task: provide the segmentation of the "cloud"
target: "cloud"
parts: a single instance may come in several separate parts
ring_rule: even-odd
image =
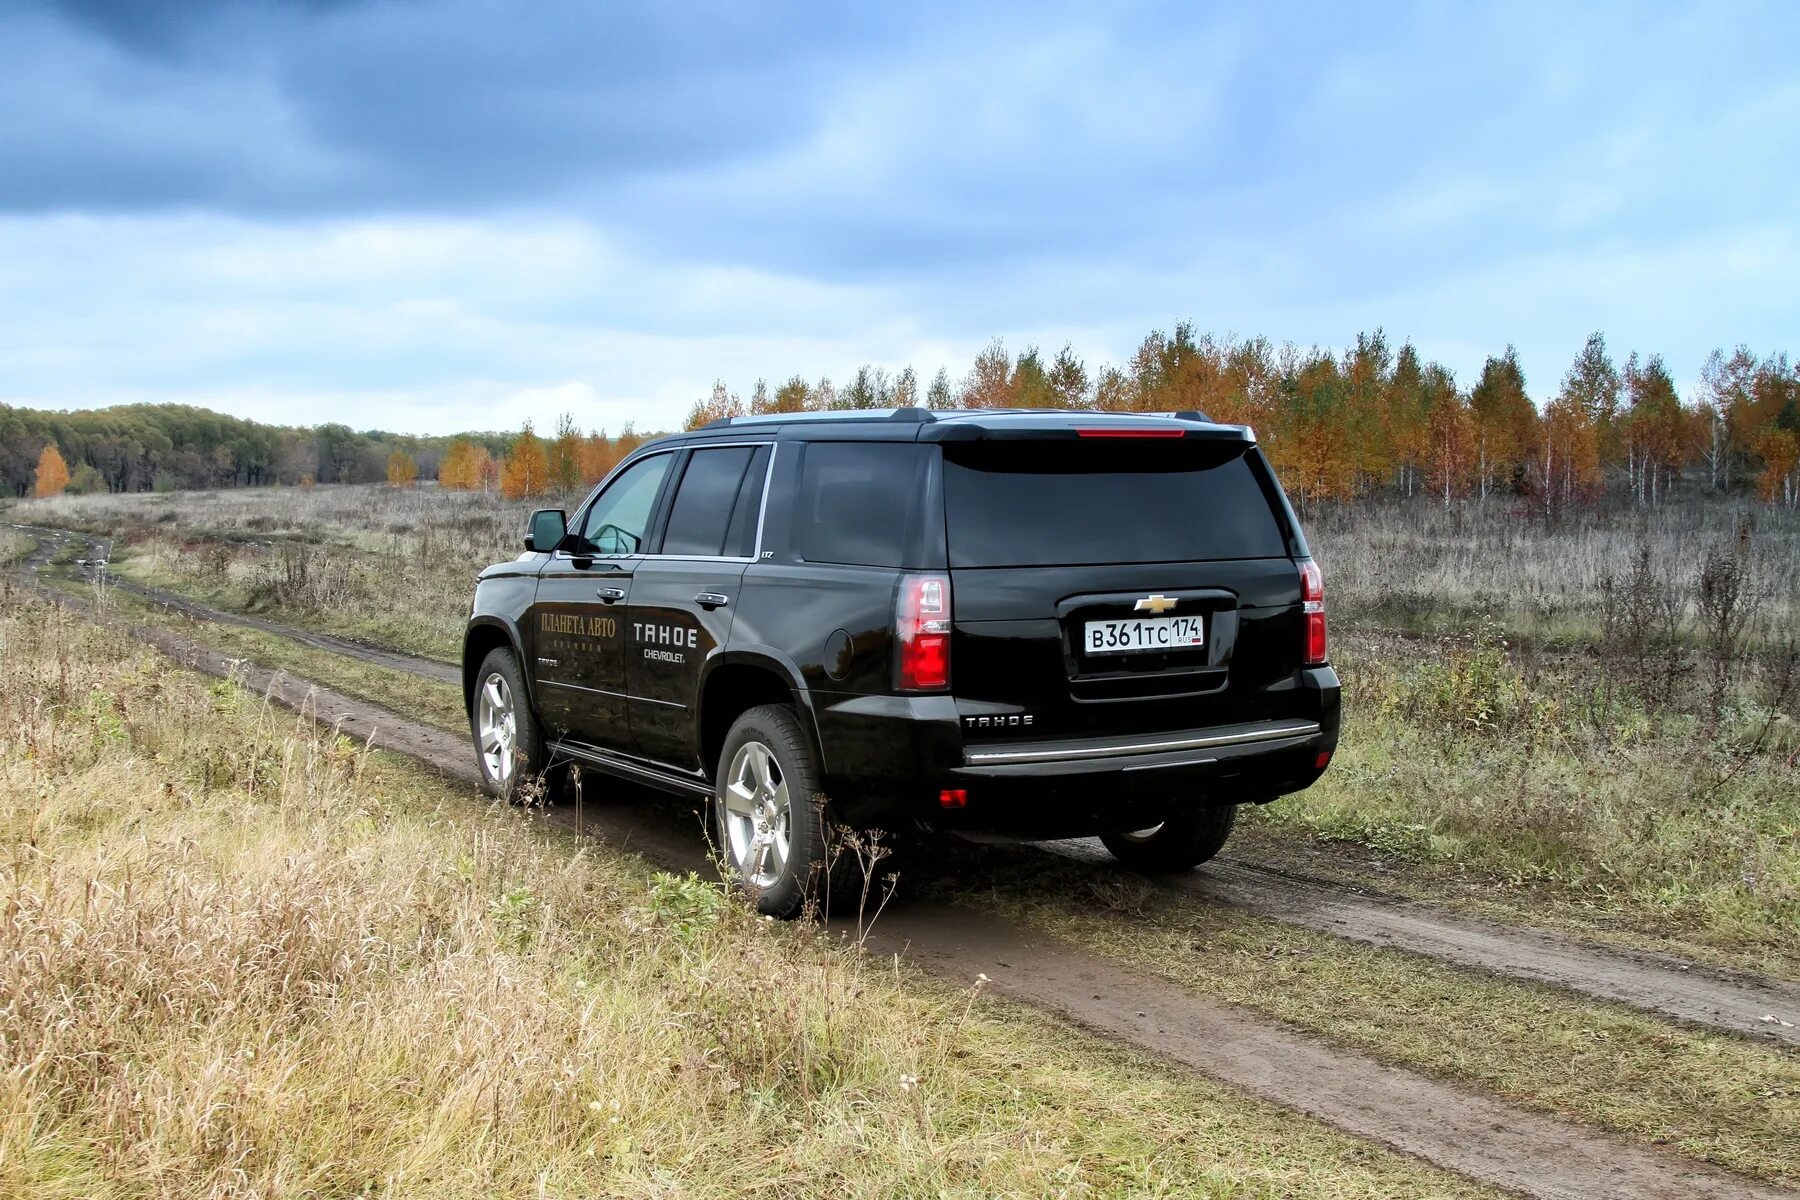
[[[556,403],[580,404],[584,424],[670,424],[719,377],[746,392],[756,378],[844,376],[863,361],[959,374],[991,335],[1120,361],[1147,329],[1190,317],[1205,328],[1334,347],[1379,324],[1473,376],[1483,355],[1517,343],[1535,390],[1546,392],[1590,329],[1665,355],[1680,376],[1720,343],[1775,349],[1791,336],[1792,198],[1800,181],[1800,77],[1789,53],[1800,18],[1780,6],[1641,15],[1636,9],[1426,6],[1369,13],[1339,6],[801,5],[778,9],[482,0],[81,2],[13,6],[0,22],[0,401],[68,405],[140,398],[204,402],[273,419],[437,429],[553,418]]]

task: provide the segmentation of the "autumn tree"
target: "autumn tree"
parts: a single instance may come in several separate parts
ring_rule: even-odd
[[[1599,483],[1601,477],[1598,432],[1588,407],[1583,400],[1575,369],[1565,375],[1561,389],[1546,407],[1542,424],[1542,447],[1539,463],[1544,517],[1547,523],[1555,519],[1556,514],[1587,493]]]
[[[555,437],[546,450],[546,475],[548,486],[564,494],[572,493],[582,485],[583,475],[581,464],[582,439],[572,415],[566,412],[559,416]]]
[[[1345,354],[1341,369],[1343,384],[1343,403],[1339,424],[1338,438],[1346,443],[1343,452],[1354,475],[1353,488],[1357,495],[1383,477],[1393,457],[1388,438],[1389,428],[1387,417],[1388,387],[1392,358],[1383,330],[1378,328],[1373,334],[1358,333],[1354,347]]]
[[[1764,501],[1782,503],[1789,507],[1800,505],[1800,437],[1793,429],[1775,427],[1759,433],[1755,449],[1764,464],[1758,483],[1758,494]]]
[[[934,410],[946,410],[954,407],[955,402],[947,369],[940,366],[928,388],[926,395],[926,408]]]
[[[1065,343],[1048,370],[1046,380],[1053,407],[1078,408],[1087,404],[1089,398],[1090,382],[1085,364],[1073,351],[1072,345]]]
[[[879,367],[864,364],[856,373],[851,380],[838,394],[830,407],[842,410],[869,410],[893,407],[893,388],[885,370]]]
[[[1010,406],[1028,409],[1057,407],[1057,398],[1037,347],[1031,345],[1014,363],[1008,380],[1007,397]]]
[[[1607,350],[1603,334],[1596,332],[1591,334],[1564,377],[1560,391],[1581,407],[1593,431],[1601,470],[1619,462],[1625,456],[1624,438],[1619,409],[1622,380]]]
[[[781,413],[794,413],[806,411],[812,391],[806,381],[800,376],[795,375],[779,386],[768,401],[766,408],[758,409],[753,403],[752,412]]]
[[[46,497],[61,494],[70,484],[70,474],[64,458],[54,443],[46,443],[39,456],[34,477],[33,494],[38,497]]]
[[[584,439],[580,446],[578,458],[582,483],[590,486],[598,482],[616,465],[618,458],[612,443],[603,430],[598,430]]]
[[[1399,349],[1385,387],[1384,418],[1395,488],[1402,496],[1410,498],[1417,490],[1430,445],[1430,394],[1426,388],[1424,368],[1414,347],[1408,341]]]
[[[741,399],[735,394],[730,392],[722,380],[715,382],[708,397],[697,401],[690,410],[684,424],[686,430],[698,429],[714,421],[745,415]]]
[[[1683,459],[1685,419],[1675,386],[1660,356],[1652,355],[1641,364],[1635,352],[1628,358],[1623,377],[1627,408],[1624,421],[1628,451],[1628,469],[1633,483],[1633,494],[1638,503],[1654,505],[1665,496]]]
[[[918,400],[918,384],[916,372],[912,366],[908,365],[902,369],[895,378],[891,399],[894,406],[907,408],[916,407]]]
[[[1502,483],[1511,485],[1535,447],[1537,414],[1525,390],[1525,381],[1513,346],[1507,345],[1503,356],[1486,358],[1476,385],[1470,391],[1468,408],[1475,439],[1477,485],[1480,498],[1485,499],[1492,488]]]
[[[543,495],[548,484],[547,458],[542,441],[536,436],[531,422],[527,421],[506,458],[500,472],[501,491],[509,500]]]
[[[1012,396],[1012,363],[1003,341],[997,338],[978,354],[959,391],[956,404],[963,409],[981,409],[1010,407]]]
[[[1448,508],[1454,498],[1463,495],[1476,468],[1473,421],[1449,371],[1434,363],[1425,369],[1422,382],[1426,407],[1427,446],[1425,465],[1427,484],[1434,494],[1441,494],[1444,507]]]
[[[396,449],[389,456],[387,462],[387,480],[390,487],[407,488],[414,486],[418,473],[417,465],[414,459],[404,451]]]
[[[1748,347],[1739,344],[1728,359],[1718,348],[1714,350],[1702,368],[1700,380],[1701,400],[1708,414],[1707,443],[1704,450],[1715,488],[1730,491],[1734,461],[1753,451],[1749,443],[1755,432],[1753,411],[1759,363]]]
[[[439,466],[438,479],[441,486],[456,490],[472,490],[481,486],[481,477],[476,446],[466,436],[453,439]]]

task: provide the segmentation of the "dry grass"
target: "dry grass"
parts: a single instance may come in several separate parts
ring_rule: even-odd
[[[1346,680],[1344,736],[1334,768],[1316,788],[1259,812],[1259,832],[1339,848],[1359,867],[1372,857],[1424,884],[1474,877],[1515,891],[1522,909],[1546,904],[1659,935],[1677,933],[1800,971],[1790,932],[1800,920],[1800,674],[1782,681],[1779,648],[1800,615],[1800,517],[1764,509],[1741,553],[1750,619],[1720,657],[1699,611],[1699,573],[1708,554],[1736,553],[1737,508],[1700,500],[1650,512],[1606,510],[1579,513],[1553,530],[1498,503],[1446,511],[1429,504],[1332,509],[1314,516],[1309,532],[1325,569],[1335,632],[1334,661]],[[153,496],[67,497],[18,505],[13,520],[71,523],[122,537],[115,565],[139,578],[231,607],[450,659],[457,653],[473,573],[489,560],[511,556],[528,504],[472,495],[361,486]]]
[[[586,848],[512,810],[494,810],[260,703],[228,684],[206,685],[88,621],[13,594],[0,612],[0,1106],[0,1194],[39,1197],[147,1196],[940,1195],[1450,1196],[1485,1192],[1221,1088],[1168,1074],[1043,1020],[868,962],[814,929],[763,923],[699,880],[649,879],[634,859]]]
[[[1430,503],[1361,505],[1323,509],[1307,522],[1307,534],[1322,565],[1333,615],[1342,623],[1365,628],[1455,631],[1484,616],[1501,622],[1510,633],[1562,641],[1597,638],[1602,624],[1602,581],[1628,577],[1636,554],[1647,549],[1660,574],[1672,580],[1684,606],[1691,609],[1695,576],[1705,552],[1730,539],[1740,518],[1748,514],[1757,526],[1753,564],[1768,590],[1771,620],[1791,627],[1800,623],[1800,513],[1698,498],[1655,510],[1605,507],[1576,511],[1548,530],[1534,512],[1499,501],[1446,509]]]
[[[33,539],[12,529],[0,529],[0,566],[10,565],[28,555],[35,545]]]

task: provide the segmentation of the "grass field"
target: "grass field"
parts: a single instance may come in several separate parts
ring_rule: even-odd
[[[1336,664],[1346,683],[1344,738],[1332,770],[1310,791],[1256,811],[1242,824],[1239,846],[1269,861],[1375,878],[1387,889],[1523,911],[1653,940],[1671,939],[1702,956],[1800,974],[1800,770],[1800,668],[1794,647],[1800,598],[1800,520],[1765,509],[1741,538],[1738,509],[1695,501],[1661,510],[1583,513],[1552,529],[1503,505],[1449,511],[1430,505],[1329,510],[1314,517],[1308,532],[1326,569]],[[527,504],[434,489],[322,488],[58,499],[15,506],[11,520],[63,524],[118,538],[113,566],[128,575],[227,607],[448,660],[455,657],[473,575],[486,562],[513,556]],[[1723,624],[1702,600],[1702,572],[1711,562],[1715,607],[1720,575],[1736,589],[1733,613]],[[294,652],[233,632],[234,643],[303,669]],[[346,689],[375,699],[400,681],[345,679]],[[455,720],[453,700],[424,714]]]
[[[468,801],[406,764],[333,742],[223,685],[206,685],[68,615],[23,602],[0,619],[0,718],[6,721],[8,885],[21,913],[0,965],[29,1002],[5,1037],[10,1118],[0,1139],[0,1193],[199,1194],[262,1188],[374,1194],[735,1194],[744,1189],[859,1195],[1461,1195],[1473,1187],[984,997],[876,965],[813,931],[755,922],[700,880],[655,879],[642,863]],[[1248,814],[1233,848],[1239,858],[1790,976],[1800,975],[1800,793],[1793,689],[1782,677],[1793,577],[1779,525],[1738,541],[1735,514],[1723,510],[1629,533],[1615,554],[1600,523],[1547,534],[1497,511],[1420,575],[1442,602],[1386,602],[1367,557],[1418,553],[1410,539],[1455,538],[1456,513],[1329,514],[1314,521],[1314,548],[1326,565],[1347,724],[1335,767],[1313,790]],[[1627,1009],[1221,909],[1100,869],[978,846],[918,874],[913,885],[1031,923],[1189,991],[1428,1076],[1776,1183],[1800,1183],[1800,1061],[1787,1049],[1682,1027]],[[191,496],[93,497],[14,506],[6,520],[63,525],[114,538],[114,570],[219,607],[453,659],[475,570],[512,553],[523,508],[477,497],[365,487]],[[97,592],[65,569],[49,578],[114,614],[157,624],[452,730],[462,723],[456,689],[251,630],[180,619],[125,589]],[[1739,566],[1740,618],[1721,643],[1697,591],[1707,555]],[[1558,604],[1506,596],[1492,557],[1508,557]],[[1606,572],[1654,586],[1657,604],[1627,606]],[[1577,553],[1610,556],[1594,578],[1548,564]],[[104,1029],[72,1014],[97,988],[110,997]],[[23,555],[31,541],[4,531],[0,554]],[[200,997],[236,995],[224,1013]]]
[[[227,684],[202,682],[71,612],[17,596],[0,617],[0,891],[8,911],[0,936],[0,1194],[37,1197],[263,1195],[479,1196],[828,1194],[850,1196],[1477,1196],[1485,1191],[1242,1096],[1115,1050],[1044,1018],[873,961],[812,928],[759,921],[699,880],[652,876],[635,858],[586,846],[510,810],[483,809],[418,769],[339,741]]]

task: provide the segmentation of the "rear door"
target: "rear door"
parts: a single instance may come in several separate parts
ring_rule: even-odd
[[[1185,729],[1289,715],[1292,678],[1303,654],[1298,574],[1274,483],[1259,453],[1245,441],[1191,438],[1065,437],[944,444],[943,488],[954,613],[952,683],[969,737],[1050,737]],[[1028,724],[1000,719],[1027,714]]]
[[[656,502],[675,457],[672,452],[648,455],[620,471],[576,518],[573,529],[542,570],[530,621],[534,675],[540,711],[553,740],[570,739],[614,749],[628,749],[629,735],[626,696],[624,623],[634,574],[642,559],[641,548]]]
[[[772,449],[768,443],[697,446],[686,455],[655,552],[645,556],[634,572],[625,641],[632,741],[638,754],[684,769],[698,767],[695,736],[697,694],[704,660],[728,639],[744,571],[756,556],[763,497]]]

